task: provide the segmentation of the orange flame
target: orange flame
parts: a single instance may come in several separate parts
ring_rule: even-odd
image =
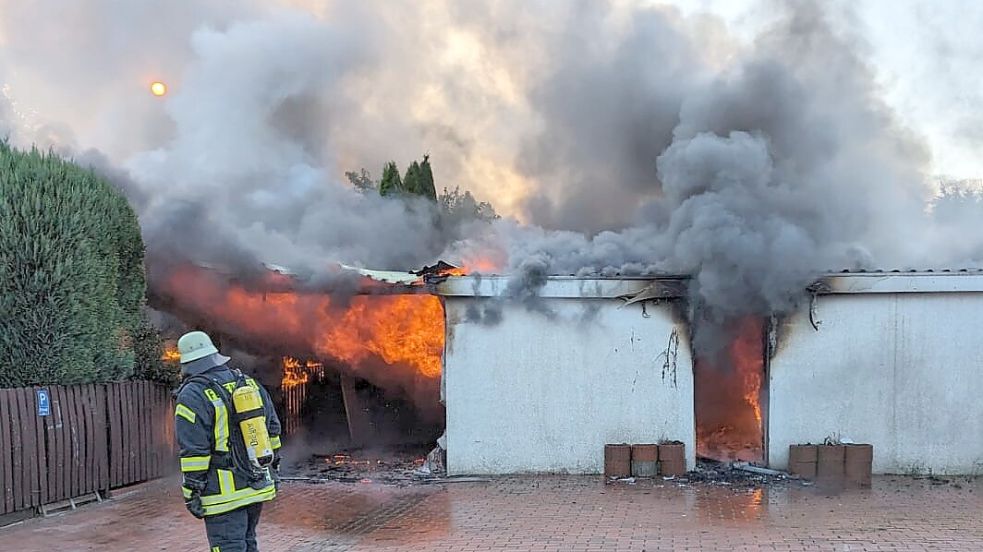
[[[283,373],[283,378],[281,382],[281,386],[286,389],[298,385],[309,382],[309,375],[299,361],[290,357],[283,357],[282,361]]]
[[[180,354],[176,348],[166,347],[162,354],[161,360],[165,362],[180,362]]]
[[[732,362],[742,378],[744,400],[753,411],[758,427],[762,422],[760,399],[763,369],[762,341],[763,337],[761,324],[751,317],[741,322],[740,333],[731,345],[730,352]]]
[[[317,352],[329,355],[350,364],[359,364],[374,356],[380,358],[388,365],[410,365],[420,374],[429,378],[439,378],[441,371],[441,358],[444,342],[444,322],[442,305],[437,297],[426,295],[402,295],[398,296],[363,296],[354,298],[340,320],[321,335],[315,345]]]
[[[763,418],[761,404],[761,391],[763,383],[764,361],[763,323],[761,318],[750,316],[738,321],[734,327],[735,333],[725,351],[717,357],[705,358],[701,356],[696,359],[697,441],[698,455],[721,460],[741,460],[754,462],[763,460]]]

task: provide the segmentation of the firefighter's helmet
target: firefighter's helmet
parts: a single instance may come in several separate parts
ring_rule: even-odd
[[[210,355],[217,354],[218,350],[213,343],[210,337],[205,333],[201,331],[193,331],[183,335],[178,341],[178,351],[180,354],[180,364],[186,364],[204,358]]]

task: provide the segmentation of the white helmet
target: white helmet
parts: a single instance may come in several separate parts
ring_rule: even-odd
[[[201,331],[193,331],[183,335],[178,341],[177,345],[181,364],[186,364],[206,357],[218,353],[218,349],[214,345],[210,337],[205,333]]]

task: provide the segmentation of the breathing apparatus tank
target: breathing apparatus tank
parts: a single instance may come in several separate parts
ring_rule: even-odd
[[[250,462],[257,467],[263,467],[268,465],[273,461],[274,456],[266,422],[261,395],[254,386],[247,384],[238,386],[232,394],[233,402],[242,435]]]

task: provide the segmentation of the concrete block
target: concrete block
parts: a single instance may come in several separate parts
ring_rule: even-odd
[[[654,444],[638,444],[631,447],[631,471],[633,476],[638,477],[653,477],[659,474],[658,457],[658,445]]]
[[[604,450],[604,474],[606,478],[619,477],[629,477],[631,474],[631,446],[627,444],[606,444]]]

